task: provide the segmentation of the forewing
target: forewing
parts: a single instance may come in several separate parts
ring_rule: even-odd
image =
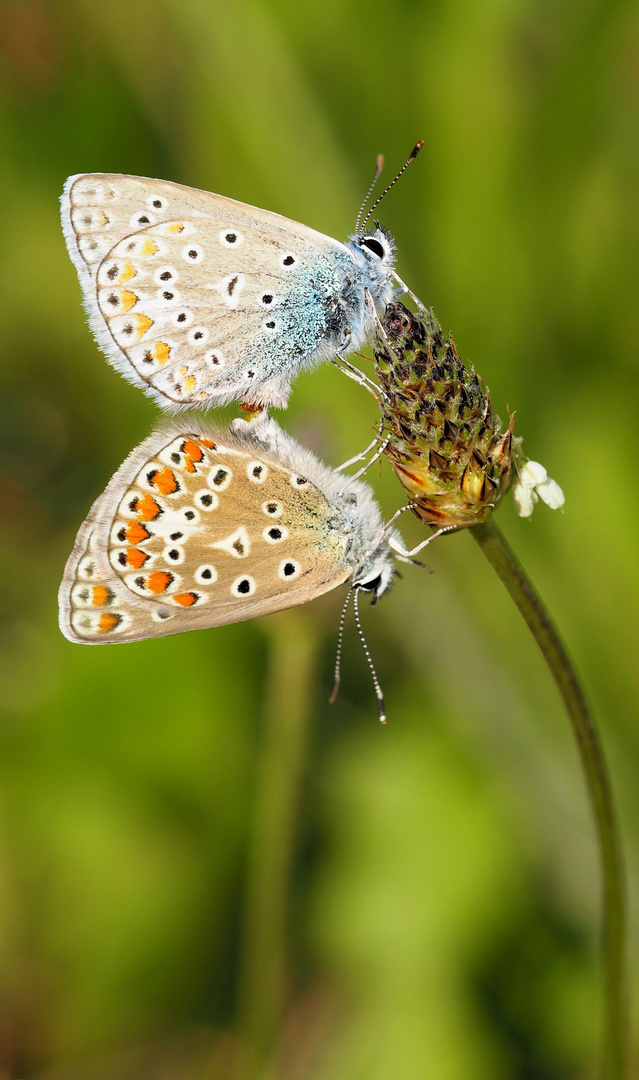
[[[332,506],[314,484],[260,452],[253,454],[229,436],[194,428],[151,436],[128,458],[94,506],[79,533],[59,593],[61,629],[70,640],[91,643],[130,641],[240,621],[301,603],[330,590],[348,578],[350,571],[344,557],[346,539],[331,526]]]
[[[241,398],[265,404],[286,404],[290,378],[316,355],[335,351],[345,315],[339,298],[357,275],[353,256],[346,246],[290,219],[216,195],[164,181],[116,175],[96,174],[70,177],[62,195],[62,216],[66,241],[81,281],[91,327],[112,365],[168,408]]]

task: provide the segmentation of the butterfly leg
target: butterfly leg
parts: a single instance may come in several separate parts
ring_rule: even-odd
[[[396,559],[406,563],[409,563],[432,574],[431,568],[417,559],[412,557],[412,553],[404,553],[403,548],[400,552],[400,546],[398,541],[394,541],[394,538],[389,538],[389,533],[395,521],[404,513],[413,508],[411,502],[399,508],[385,526],[383,532],[383,536],[387,540],[394,551]],[[434,538],[430,536],[429,540]]]
[[[386,439],[382,441],[374,455],[371,458],[359,471],[349,478],[343,489],[340,490],[339,494],[342,495],[351,482],[356,480],[363,476],[367,471],[383,454],[391,438],[390,434]],[[362,456],[367,452],[366,450]]]
[[[400,287],[403,292],[409,296],[417,306],[421,312],[429,318],[434,319],[433,314],[402,280],[397,273],[393,269],[392,275]]]
[[[401,354],[390,338],[383,324],[378,315],[372,295],[369,289],[365,287],[365,300],[370,308],[372,315],[379,337],[383,338],[386,343],[386,347],[396,356],[398,360],[401,360]],[[384,393],[383,388],[380,388],[383,395]]]
[[[338,355],[330,360],[337,368],[354,381],[363,386],[373,395],[378,403],[380,403],[380,387],[365,375],[341,355]]]
[[[412,504],[408,503],[398,509],[386,525],[384,529],[384,533],[387,534],[397,519],[404,513],[412,509]]]
[[[340,472],[352,464],[365,459],[366,455],[381,441],[384,419],[380,420],[378,431],[377,431],[376,435],[368,446],[361,452],[340,465],[335,471]]]
[[[430,536],[424,541],[409,551],[405,549],[392,537],[387,538],[389,545],[402,559],[410,559],[418,553],[435,539],[440,536],[446,533],[456,531],[457,526],[448,526],[439,529]]]
[[[364,291],[365,301],[370,309],[373,320],[380,335],[384,337],[388,344],[391,346],[391,342],[379,317],[372,294],[369,288],[365,287]]]
[[[344,462],[334,470],[337,472],[341,472],[351,465],[363,460],[366,456],[377,444],[379,439],[377,434],[371,442],[363,451]]]

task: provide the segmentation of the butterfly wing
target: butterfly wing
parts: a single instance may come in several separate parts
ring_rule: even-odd
[[[192,426],[155,433],[129,456],[95,504],[79,533],[59,593],[61,630],[70,640],[91,643],[131,641],[235,622],[302,603],[339,585],[352,573],[345,559],[346,539],[331,523],[333,508],[321,491],[312,482],[234,436]]]
[[[91,328],[112,365],[166,408],[238,399],[266,405],[286,405],[291,379],[301,368],[337,351],[348,335],[348,306],[363,307],[364,292],[352,251],[344,245],[288,218],[223,197],[165,181],[120,175],[94,174],[70,177],[61,196],[64,236],[80,279]]]

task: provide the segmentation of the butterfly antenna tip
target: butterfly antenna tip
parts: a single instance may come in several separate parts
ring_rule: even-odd
[[[361,226],[363,229],[373,213],[382,200],[396,183],[419,154],[424,144],[424,140],[419,140],[415,145],[409,156],[393,179],[383,191],[370,208]]]
[[[384,697],[368,646],[363,631],[359,615],[358,604],[358,597],[359,589],[356,588],[354,598],[354,612],[357,629],[371,674],[378,705],[379,719],[382,724],[386,724],[387,720]]]

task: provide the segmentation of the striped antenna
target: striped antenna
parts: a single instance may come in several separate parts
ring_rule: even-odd
[[[337,698],[340,686],[341,668],[341,658],[346,615],[350,599],[353,592],[352,586],[348,591],[342,610],[339,626],[333,686],[329,698],[329,703],[333,704]]]
[[[419,153],[424,144],[424,140],[420,140],[416,144],[408,158],[389,185],[384,190],[371,207],[361,225],[362,231],[374,211],[386,195],[396,183]]]
[[[358,631],[371,674],[377,699],[380,723],[385,724],[387,721],[384,698],[374,665],[363,632],[360,620],[358,608],[358,594],[360,589],[355,586],[354,607],[355,619]]]
[[[382,172],[384,164],[384,156],[380,153],[377,158],[376,171],[359,210],[356,222],[355,232],[356,236],[359,232],[360,221],[366,205]]]

